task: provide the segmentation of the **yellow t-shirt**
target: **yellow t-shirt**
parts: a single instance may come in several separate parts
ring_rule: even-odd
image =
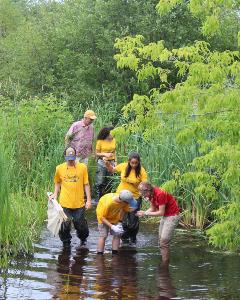
[[[61,183],[61,189],[59,202],[62,207],[70,208],[74,209],[83,207],[85,205],[84,198],[84,185],[88,184],[88,174],[86,165],[81,163],[77,162],[75,166],[67,166],[66,161],[65,163],[58,165],[56,169],[54,180],[55,183]]]
[[[132,192],[135,199],[139,198],[140,197],[140,193],[138,191],[138,185],[143,181],[147,181],[147,174],[144,168],[142,166],[141,168],[139,177],[136,177],[135,170],[131,170],[131,171],[128,177],[125,177],[125,173],[126,169],[128,163],[121,163],[116,166],[116,172],[120,173],[121,177],[121,181],[117,189],[116,193],[118,193],[118,195],[121,191],[126,189]]]
[[[102,217],[106,218],[111,224],[115,224],[119,222],[120,216],[121,211],[129,212],[130,210],[129,204],[128,204],[124,202],[117,202],[112,198],[117,195],[119,195],[116,193],[109,193],[101,197],[97,206],[96,212],[99,225],[100,224],[102,224]]]
[[[110,157],[106,159],[109,160],[114,160],[116,159],[115,155],[116,147],[116,141],[114,137],[113,139],[109,141],[110,140],[97,140],[96,147],[96,151],[102,153],[112,153],[114,154]]]

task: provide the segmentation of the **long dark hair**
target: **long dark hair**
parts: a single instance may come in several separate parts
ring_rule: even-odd
[[[139,177],[141,172],[141,160],[139,154],[137,152],[133,152],[129,155],[128,159],[128,163],[125,171],[125,178],[128,177],[132,169],[132,167],[130,165],[130,161],[133,159],[137,159],[139,163],[135,170],[135,173],[136,177]]]
[[[97,140],[104,140],[109,136],[110,132],[114,127],[113,126],[109,126],[107,127],[103,127],[99,132],[97,136]]]

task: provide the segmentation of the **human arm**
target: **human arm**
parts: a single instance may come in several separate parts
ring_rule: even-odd
[[[158,209],[159,210],[154,211],[148,210],[144,212],[144,215],[147,216],[163,216],[165,212],[165,205],[160,205]]]
[[[147,216],[163,216],[165,212],[165,205],[160,205],[158,209],[152,204],[151,204],[150,208],[148,210],[144,211],[138,211],[136,215],[140,217]]]
[[[102,223],[107,225],[107,226],[111,228],[113,224],[112,224],[104,217],[102,217]]]
[[[66,148],[69,144],[71,140],[71,136],[70,135],[66,135],[65,138],[65,146]]]
[[[96,150],[95,154],[97,154],[95,155],[101,158],[105,158],[104,157],[108,158],[113,156],[113,153],[109,152],[100,152]]]
[[[54,192],[49,194],[49,200],[56,199],[56,201],[61,188],[61,177],[59,172],[59,168],[57,166],[56,169],[54,177],[54,185],[55,183]]]
[[[110,173],[114,173],[117,172],[116,167],[112,165],[111,164],[110,162],[104,159],[103,159],[105,163],[105,165],[107,169]]]
[[[49,199],[49,200],[56,199],[57,199],[61,186],[61,183],[55,183],[54,193],[50,194]]]
[[[73,139],[74,133],[74,124],[72,124],[65,136],[65,146],[68,146],[72,139]]]
[[[86,199],[86,203],[85,205],[86,209],[92,208],[91,207],[91,195],[90,186],[89,184],[85,184],[84,186],[86,197],[87,201]]]
[[[117,234],[121,235],[123,232],[122,224],[120,223],[116,225],[110,223],[106,218],[102,217],[102,222],[108,226],[111,230]]]

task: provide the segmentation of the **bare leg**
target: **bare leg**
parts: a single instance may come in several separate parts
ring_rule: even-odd
[[[113,236],[112,243],[112,250],[118,250],[119,249],[120,241],[120,236]]]
[[[104,252],[105,243],[106,239],[106,237],[99,237],[97,251],[100,252]]]

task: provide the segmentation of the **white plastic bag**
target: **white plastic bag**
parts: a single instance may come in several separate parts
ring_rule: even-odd
[[[56,200],[57,199],[53,199],[48,201],[48,211],[47,209],[48,221],[47,228],[52,232],[54,236],[57,236],[59,233],[60,228],[62,223],[63,222],[67,220],[67,217],[63,210],[63,209],[60,205]],[[49,197],[49,195],[52,193],[47,193]]]

